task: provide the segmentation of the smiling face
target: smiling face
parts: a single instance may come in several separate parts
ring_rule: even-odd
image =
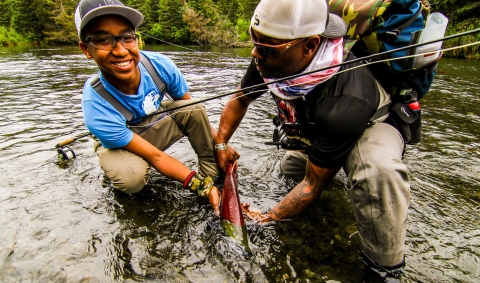
[[[99,49],[88,43],[80,41],[79,46],[87,58],[95,61],[105,79],[124,94],[136,94],[140,80],[140,73],[137,66],[140,59],[140,53],[137,46],[127,50],[118,40],[113,50],[108,51]],[[131,23],[126,19],[120,16],[114,15],[105,15],[96,18],[89,22],[82,32],[82,38],[94,35],[109,34],[115,36],[119,36],[126,33],[134,33],[134,29]]]
[[[320,41],[320,36],[311,36],[313,37],[295,40],[288,49],[282,49],[281,55],[274,57],[270,57],[257,47],[252,50],[252,55],[255,59],[257,69],[263,78],[280,78],[297,74],[303,71],[311,61],[316,51]],[[258,43],[272,45],[280,45],[288,42],[292,42],[292,40],[284,40],[272,38],[264,35],[253,30],[251,30],[254,41]]]

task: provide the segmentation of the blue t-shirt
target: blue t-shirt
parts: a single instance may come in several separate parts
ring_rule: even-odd
[[[96,92],[90,83],[93,78],[90,78],[85,84],[82,99],[82,105],[84,120],[85,124],[91,133],[97,137],[105,148],[119,148],[127,145],[133,139],[133,132],[127,127],[126,120],[122,114]],[[100,79],[107,91],[130,111],[133,113],[135,120],[141,118],[159,109],[163,95],[160,91],[143,65],[139,63],[138,65],[141,75],[140,83],[137,94],[131,95],[126,95],[117,90],[116,88],[106,81],[99,70],[99,75]],[[179,99],[183,97],[188,90],[188,84],[181,73],[171,59],[159,53],[141,51],[152,63],[166,87],[166,92],[174,99]]]

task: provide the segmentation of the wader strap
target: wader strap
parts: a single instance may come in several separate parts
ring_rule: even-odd
[[[149,59],[144,56],[144,55],[140,53],[140,61],[146,69],[154,81],[157,87],[163,95],[167,95],[166,90],[166,86],[164,82],[162,80],[154,67]]]
[[[106,90],[100,79],[98,75],[91,81],[92,88],[93,87],[98,94],[107,101],[118,111],[124,116],[127,121],[128,122],[132,120],[133,118],[133,113],[130,111],[115,98],[107,91]]]
[[[134,114],[130,111],[122,104],[107,91],[101,81],[98,75],[90,82],[92,86],[99,95],[107,101],[118,111],[125,117],[127,123],[133,120]],[[157,87],[163,95],[168,95],[166,92],[166,85],[162,80],[154,67],[150,61],[150,60],[140,53],[140,61],[144,66],[154,81]]]
[[[374,114],[370,120],[372,122],[388,114],[391,104],[387,104],[377,109],[376,113]]]
[[[391,95],[387,93],[380,83],[376,79],[375,81],[376,85],[379,92],[380,100],[379,104],[380,104],[377,109],[373,116],[370,119],[370,123],[373,124],[380,122],[383,122],[389,115],[390,110],[390,106],[392,105]]]

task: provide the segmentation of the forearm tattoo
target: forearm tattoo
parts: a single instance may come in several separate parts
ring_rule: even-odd
[[[330,169],[322,169],[322,174],[315,173],[311,163],[307,160],[305,179],[292,189],[275,207],[271,209],[270,214],[273,219],[290,219],[298,215],[302,212],[314,201],[320,196],[324,189],[338,170]]]

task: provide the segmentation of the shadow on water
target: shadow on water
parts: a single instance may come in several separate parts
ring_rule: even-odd
[[[227,238],[207,202],[183,190],[180,183],[172,182],[156,172],[152,172],[148,186],[136,195],[128,195],[111,189],[100,170],[91,139],[85,137],[71,146],[78,158],[59,166],[54,145],[64,139],[84,133],[81,109],[81,90],[86,79],[96,72],[96,66],[85,58],[75,46],[54,48],[0,48],[0,110],[5,119],[0,120],[0,257],[0,282],[330,282],[361,282],[363,264],[359,258],[359,236],[346,189],[346,176],[340,173],[322,196],[295,220],[262,225],[246,220],[252,254],[246,253]],[[434,86],[422,103],[423,110],[424,138],[420,145],[407,147],[405,159],[410,171],[412,197],[408,223],[406,261],[407,282],[478,282],[480,255],[480,179],[479,144],[480,128],[478,86],[480,71],[479,62],[450,59],[442,59]],[[284,151],[263,144],[271,139],[273,129],[271,118],[275,107],[266,95],[255,102],[230,142],[241,154],[239,173],[239,192],[241,200],[266,211],[295,186],[295,182],[282,176],[278,169]],[[206,98],[235,89],[250,61],[250,49],[189,51],[161,46],[148,46],[143,49],[160,51],[170,57],[185,75],[194,97]],[[193,151],[183,139],[166,151],[191,168],[197,167]],[[212,124],[217,128],[222,109],[228,99],[222,98],[205,103]]]

